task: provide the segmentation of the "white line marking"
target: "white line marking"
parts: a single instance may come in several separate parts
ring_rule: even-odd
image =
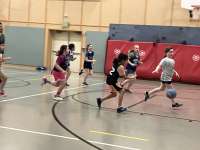
[[[4,126],[0,126],[1,129],[3,129],[15,131],[34,134],[45,136],[48,136],[53,137],[65,139],[72,140],[80,141],[79,139],[71,137],[56,135],[57,134],[53,134],[42,132],[33,131],[29,130],[26,130],[14,128]],[[139,150],[141,149],[134,148],[123,146],[117,145],[106,143],[95,141],[89,141],[89,142],[100,145],[108,146],[118,148],[129,150]]]
[[[42,82],[42,78],[45,76],[41,76],[43,77],[38,78],[26,79],[28,80],[23,79],[23,81],[32,81],[41,80]],[[8,83],[21,82],[22,82],[22,79],[17,79],[19,80],[11,80],[6,83]],[[75,79],[75,80],[80,78],[73,78],[71,79]]]
[[[26,74],[31,75],[29,74],[34,75],[41,75],[39,73],[31,72],[5,72],[6,76],[7,75],[20,74],[18,75],[22,74]]]
[[[44,95],[50,94],[56,92],[56,90],[53,91],[40,93],[36,94],[30,95],[19,97],[9,99],[1,100],[0,103],[4,102],[8,102],[17,100],[22,99],[33,97]],[[68,91],[82,88],[83,87],[87,87],[85,86],[79,86],[77,87],[64,89],[63,91]],[[105,83],[97,83],[93,84],[87,86],[92,86],[104,84]]]

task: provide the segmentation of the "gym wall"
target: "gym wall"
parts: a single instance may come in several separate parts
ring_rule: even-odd
[[[43,65],[44,42],[44,29],[40,28],[22,27],[12,27],[7,26],[5,29],[6,39],[6,45],[5,54],[10,57],[12,57],[11,61],[8,61],[8,63],[12,64],[16,64],[34,66],[38,66]]]
[[[108,32],[109,24],[113,23],[118,24],[134,24],[145,25],[184,26],[188,26],[199,27],[200,23],[196,21],[189,21],[188,11],[181,8],[181,0],[64,0],[66,1],[60,0],[0,0],[0,19],[4,24],[5,26],[28,27],[38,27],[43,28],[45,32],[45,36],[44,57],[48,56],[48,50],[49,36],[48,31],[52,29],[55,30],[66,30],[81,31],[83,34],[82,42],[84,47],[86,39],[85,32],[88,31]],[[63,19],[66,15],[70,23],[69,28],[63,29]],[[48,60],[44,58],[44,65],[48,65]]]

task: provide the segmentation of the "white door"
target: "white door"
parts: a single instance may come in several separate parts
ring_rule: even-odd
[[[51,67],[52,69],[56,61],[57,57],[55,52],[59,51],[60,47],[60,46],[64,44],[64,45],[68,45],[68,32],[64,32],[63,30],[63,32],[59,32],[53,31],[52,34],[52,46],[51,61]]]
[[[52,69],[56,61],[57,56],[56,55],[55,51],[57,51],[61,48],[59,47],[64,44],[67,45],[70,43],[76,44],[75,45],[75,53],[81,53],[81,33],[79,32],[73,32],[61,31],[55,32],[57,31],[53,31],[52,34],[52,46],[51,63],[51,67]],[[80,68],[80,55],[76,55],[73,57],[76,57],[76,60],[72,61],[71,60],[70,67],[71,71],[74,72],[79,72]]]

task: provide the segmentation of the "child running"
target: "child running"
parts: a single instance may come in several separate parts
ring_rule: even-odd
[[[92,44],[88,44],[86,50],[85,58],[84,63],[84,70],[85,74],[84,79],[82,84],[84,85],[88,85],[87,80],[88,76],[92,75],[93,73],[93,65],[96,60],[94,60],[94,53]]]
[[[58,87],[58,89],[56,93],[53,98],[55,100],[63,100],[62,96],[61,98],[61,93],[64,88],[66,85],[66,70],[68,67],[66,64],[66,59],[67,47],[68,49],[67,45],[62,45],[60,48],[60,49],[57,54],[58,57],[57,58],[56,62],[52,71],[52,74],[55,80],[55,82],[53,82],[49,81],[46,77],[43,78],[43,82],[42,85],[46,84],[47,83],[48,83],[54,86]]]
[[[110,91],[110,94],[103,98],[97,98],[97,104],[100,110],[101,106],[102,102],[103,102],[109,99],[117,96],[117,92],[118,94],[119,92],[118,103],[117,113],[121,113],[127,110],[127,108],[123,107],[122,106],[123,97],[125,92],[125,89],[118,86],[117,83],[119,78],[123,78],[126,79],[125,69],[124,65],[126,64],[128,60],[128,56],[126,54],[120,53],[117,58],[114,59],[113,62],[112,70],[110,72],[107,77],[106,82],[109,87]]]
[[[156,68],[152,73],[159,73],[159,71],[162,67],[161,79],[161,83],[160,87],[152,89],[153,90],[147,91],[145,93],[145,101],[147,101],[153,93],[154,93],[165,90],[165,88],[169,88],[167,89],[173,88],[172,83],[173,74],[175,73],[176,76],[179,77],[179,75],[174,68],[175,64],[175,62],[173,58],[173,48],[166,48],[165,51],[165,57],[161,60],[159,64]],[[175,102],[173,98],[171,98],[172,106],[173,107],[179,107],[183,105],[176,102]]]

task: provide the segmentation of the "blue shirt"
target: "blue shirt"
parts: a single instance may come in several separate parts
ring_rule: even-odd
[[[94,51],[86,51],[86,53],[85,57],[89,60],[93,60],[94,55]]]

